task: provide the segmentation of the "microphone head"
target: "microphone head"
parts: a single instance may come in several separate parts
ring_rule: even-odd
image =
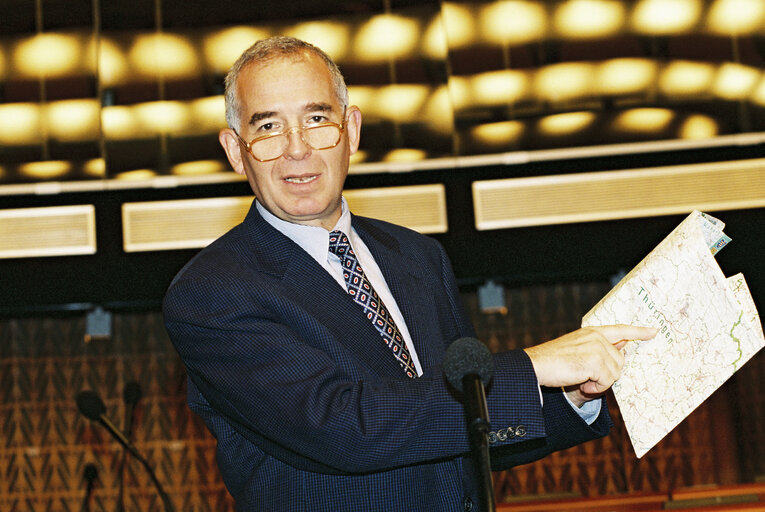
[[[132,406],[136,405],[142,396],[142,392],[141,387],[139,383],[135,381],[131,381],[125,384],[123,391],[123,399],[125,403]]]
[[[96,464],[90,463],[85,465],[84,472],[84,478],[89,481],[95,480],[98,476],[98,470]]]
[[[84,416],[92,420],[99,420],[101,416],[106,412],[105,404],[95,392],[91,390],[82,390],[76,396],[76,402],[79,410]]]
[[[486,387],[493,376],[493,360],[487,347],[477,339],[469,337],[464,337],[455,341],[447,348],[443,364],[443,370],[448,382],[459,391],[463,391],[463,377],[470,374],[476,374]]]

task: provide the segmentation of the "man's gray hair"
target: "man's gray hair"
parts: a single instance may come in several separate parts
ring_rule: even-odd
[[[275,36],[258,41],[244,51],[230,69],[225,78],[225,102],[226,120],[229,127],[235,130],[239,130],[240,111],[241,107],[236,88],[237,81],[240,73],[247,65],[257,62],[266,62],[272,59],[285,56],[294,56],[298,57],[302,54],[308,52],[320,57],[326,64],[332,78],[335,93],[344,111],[349,104],[347,85],[337,65],[324,51],[309,43],[293,37],[283,36]]]

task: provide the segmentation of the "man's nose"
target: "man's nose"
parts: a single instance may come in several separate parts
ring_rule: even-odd
[[[284,153],[284,156],[291,159],[298,160],[305,158],[311,151],[311,147],[303,140],[302,131],[298,128],[292,128],[286,133],[287,141],[287,147]]]

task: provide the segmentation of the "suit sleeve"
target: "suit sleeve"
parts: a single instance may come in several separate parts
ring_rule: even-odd
[[[604,399],[599,417],[590,426],[574,411],[560,389],[542,388],[543,398],[540,402],[540,388],[530,360],[523,350],[513,350],[493,355],[494,376],[486,391],[491,427],[490,438],[492,469],[496,471],[537,460],[555,451],[562,450],[607,435],[612,425]],[[447,295],[458,318],[462,322],[469,324],[469,320],[464,311],[449,261],[443,252],[443,279],[450,291]],[[514,396],[517,409],[512,411],[508,396]],[[466,328],[472,332],[472,325]]]

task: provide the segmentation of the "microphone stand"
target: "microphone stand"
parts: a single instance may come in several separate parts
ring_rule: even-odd
[[[141,396],[141,390],[139,385],[135,380],[127,383],[123,391],[123,400],[126,406],[125,424],[124,431],[128,440],[131,438],[135,408]],[[117,506],[117,512],[124,512],[125,508],[124,501],[125,479],[125,469],[127,464],[128,456],[127,449],[122,454],[122,458],[119,470],[119,490]]]
[[[174,509],[168,495],[165,492],[162,487],[153,470],[149,464],[147,460],[142,457],[138,459],[148,472],[151,479],[159,494],[164,506],[166,512],[174,512]]]
[[[479,499],[483,502],[482,511],[495,512],[495,506],[488,440],[490,424],[486,400],[485,389],[492,377],[493,371],[493,360],[488,348],[476,338],[464,337],[455,341],[447,348],[443,364],[444,375],[449,383],[463,394],[463,403],[471,453],[479,486]]]
[[[483,504],[482,510],[489,512],[495,512],[495,503],[488,442],[489,428],[489,419],[484,386],[479,376],[474,373],[463,375],[462,381],[464,393],[468,396],[479,397],[476,401],[468,400],[464,403],[468,421],[468,431],[474,465],[477,473]]]
[[[124,503],[124,490],[125,486],[124,481],[124,475],[128,457],[127,451],[123,451],[122,454],[119,471],[119,487],[117,503],[117,512],[124,512],[125,508]]]
[[[163,503],[166,512],[175,512],[168,495],[166,494],[153,469],[145,458],[139,453],[134,445],[126,438],[124,434],[115,427],[108,419],[105,415],[101,414],[97,419],[129,453],[133,455],[144,467],[147,471]]]

